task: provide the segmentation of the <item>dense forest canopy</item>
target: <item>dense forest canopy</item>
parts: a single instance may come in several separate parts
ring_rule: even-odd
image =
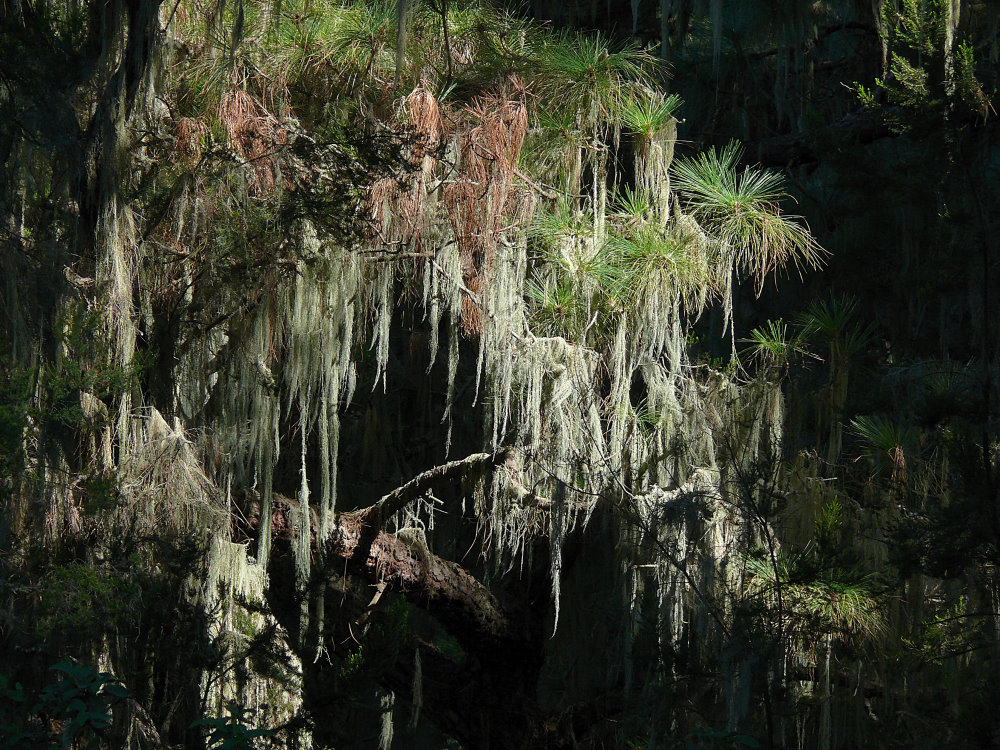
[[[995,91],[1000,73],[1000,13],[989,4],[957,0],[787,3],[675,0],[497,6],[478,0],[13,1],[0,8],[0,563],[1,747],[169,748],[723,748],[988,747],[1000,737],[990,689],[1000,674],[1000,420],[998,398]]]

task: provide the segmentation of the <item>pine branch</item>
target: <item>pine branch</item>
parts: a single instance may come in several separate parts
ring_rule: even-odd
[[[452,461],[423,472],[408,482],[384,496],[378,503],[357,511],[357,515],[363,523],[374,523],[375,528],[380,528],[385,520],[425,493],[441,481],[460,478],[474,471],[479,471],[488,466],[495,466],[505,462],[511,449],[505,448],[493,453],[477,453],[460,460]]]

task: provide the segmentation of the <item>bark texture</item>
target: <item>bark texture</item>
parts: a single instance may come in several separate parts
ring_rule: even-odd
[[[365,509],[337,514],[331,535],[325,545],[326,569],[315,568],[309,592],[312,608],[322,592],[326,602],[341,602],[342,611],[331,617],[322,637],[328,653],[344,655],[344,640],[360,632],[369,616],[394,595],[405,595],[408,605],[421,608],[461,646],[461,654],[447,653],[419,636],[408,637],[394,666],[382,678],[385,687],[408,699],[413,688],[415,651],[419,649],[424,690],[421,714],[468,749],[569,748],[597,722],[622,709],[620,698],[607,697],[554,714],[539,704],[537,687],[542,666],[551,605],[547,550],[537,550],[533,557],[540,562],[522,574],[516,599],[492,590],[460,564],[431,553],[425,546],[386,531],[382,524],[394,513],[435,486],[463,479],[471,472],[488,470],[506,460],[506,452],[476,454],[425,471]],[[278,619],[300,645],[317,643],[312,635],[303,638],[297,633],[301,606],[294,593],[293,534],[280,511],[271,520],[276,543],[270,566],[270,603]],[[325,682],[324,671],[340,668],[336,658],[329,664],[305,649],[300,654],[306,671],[305,679],[317,688]],[[378,592],[362,611],[343,606],[349,586]],[[313,697],[314,736],[320,741],[324,735],[321,689],[304,691]],[[288,516],[296,517],[295,508],[288,509]],[[313,550],[318,543],[313,531]]]

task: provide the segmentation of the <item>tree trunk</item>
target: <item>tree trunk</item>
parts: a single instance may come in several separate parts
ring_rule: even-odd
[[[327,602],[345,602],[348,581],[378,585],[380,593],[368,606],[343,607],[336,615],[327,614],[327,627],[322,636],[328,654],[345,655],[343,643],[357,636],[369,614],[394,594],[405,594],[407,605],[421,608],[461,645],[460,657],[407,633],[395,664],[379,681],[402,698],[410,698],[414,677],[415,652],[419,647],[422,681],[434,688],[423,692],[421,714],[469,750],[522,750],[526,748],[569,748],[598,722],[622,709],[620,698],[611,695],[557,714],[546,712],[538,702],[537,689],[548,631],[545,627],[551,604],[546,550],[532,556],[542,562],[520,582],[517,601],[499,597],[460,565],[430,553],[424,546],[384,531],[380,524],[402,506],[420,496],[433,484],[491,467],[507,459],[505,453],[479,454],[429,470],[385,496],[379,503],[361,510],[336,514],[325,549],[326,569],[315,568],[306,593],[312,608],[322,593]],[[304,697],[314,722],[314,738],[319,743],[331,730],[324,726],[324,685],[341,665],[314,659],[317,634],[299,633],[300,602],[295,601],[293,545],[288,528],[279,518],[273,529],[275,544],[269,568],[269,604],[281,624],[287,629],[304,666]]]

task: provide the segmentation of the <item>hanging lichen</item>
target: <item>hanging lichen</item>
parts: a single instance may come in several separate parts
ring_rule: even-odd
[[[426,336],[426,377],[443,370],[444,456],[480,428],[479,450],[503,463],[436,498],[427,490],[384,520],[382,531],[412,542],[415,554],[430,555],[437,506],[460,505],[496,575],[531,566],[536,540],[546,541],[553,631],[559,627],[566,541],[603,507],[613,508],[623,600],[641,608],[641,588],[652,587],[657,638],[664,654],[696,641],[703,657],[723,641],[729,593],[738,589],[734,550],[775,536],[738,512],[740,498],[763,496],[753,466],[780,460],[782,405],[780,388],[694,368],[686,349],[690,325],[715,301],[732,326],[734,280],[814,263],[818,251],[803,228],[779,215],[777,178],[757,172],[738,175],[736,149],[673,165],[679,99],[659,93],[652,57],[638,48],[612,49],[602,37],[548,38],[530,81],[520,59],[494,44],[503,63],[452,88],[432,79],[435,67],[472,69],[489,42],[468,22],[447,57],[401,71],[411,58],[402,43],[393,69],[389,45],[375,33],[358,33],[317,51],[304,16],[295,49],[277,48],[270,31],[285,16],[271,8],[247,21],[241,4],[227,54],[191,54],[198,62],[180,63],[163,134],[183,175],[159,175],[160,223],[143,229],[139,210],[108,193],[96,216],[95,299],[118,367],[132,364],[142,337],[151,350],[157,332],[174,339],[158,363],[169,421],[128,391],[115,403],[114,429],[93,437],[87,449],[119,468],[127,502],[120,508],[148,527],[204,528],[209,555],[203,586],[207,607],[221,610],[214,635],[233,637],[238,600],[262,601],[278,528],[295,557],[293,590],[301,606],[298,633],[323,658],[326,591],[313,596],[312,575],[329,567],[327,544],[337,526],[341,420],[359,385],[365,397],[362,461],[380,483],[411,467],[367,460],[391,429],[382,405],[395,397],[397,329],[403,321]],[[339,168],[361,161],[362,145],[319,144],[340,126],[363,129],[363,139],[391,144],[394,168],[351,178],[336,201],[323,191]],[[730,691],[724,698],[735,726],[754,666],[722,655]],[[363,3],[325,8],[331,29],[377,21],[371,8]],[[233,542],[227,515],[240,498],[254,542]],[[394,694],[381,693],[382,747],[391,743]],[[64,526],[72,505],[65,493],[51,498],[51,526]],[[238,43],[246,23],[264,23],[258,37],[266,55]],[[414,656],[413,722],[421,710],[420,651]],[[47,482],[66,469],[64,456],[44,468]],[[89,415],[100,415],[100,405],[81,395]],[[294,499],[275,503],[275,482]],[[312,102],[298,88],[320,89]]]

